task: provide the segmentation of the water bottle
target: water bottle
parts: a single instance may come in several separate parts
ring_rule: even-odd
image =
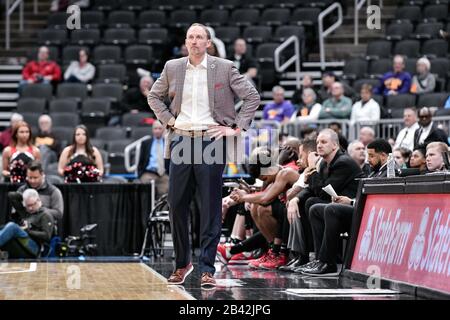
[[[392,153],[389,153],[387,164],[387,178],[394,178],[395,176],[395,161]]]

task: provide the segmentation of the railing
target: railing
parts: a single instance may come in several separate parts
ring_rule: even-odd
[[[124,162],[125,168],[128,172],[132,172],[136,174],[137,175],[138,168],[138,164],[141,150],[141,143],[145,140],[149,139],[152,137],[149,135],[147,135],[143,137],[126,146],[124,150]],[[134,150],[134,162],[132,165],[132,156]]]
[[[340,3],[335,2],[326,9],[320,13],[318,18],[319,34],[320,59],[321,70],[325,70],[326,64],[325,60],[325,56],[324,39],[341,25],[343,21],[343,12],[342,7]],[[328,16],[333,10],[338,9],[338,20],[325,31],[323,29],[323,22],[326,16]]]
[[[277,72],[283,72],[290,66],[295,62],[296,82],[296,87],[300,89],[300,59],[301,55],[300,50],[300,42],[297,36],[291,36],[286,40],[275,50],[274,55],[275,67]],[[281,61],[281,54],[290,44],[294,43],[294,55],[290,58],[282,65],[280,65]]]
[[[6,50],[10,50],[10,17],[17,7],[20,6],[19,10],[19,30],[22,31],[24,30],[23,19],[23,15],[24,1],[22,0],[16,0],[10,7],[10,0],[6,0],[5,5],[5,46]],[[35,5],[37,7],[36,2]]]
[[[359,43],[359,12],[366,2],[367,1],[369,6],[371,5],[371,1],[369,0],[355,0],[354,19],[354,45],[358,45]],[[379,0],[379,7],[381,8],[383,5],[383,1]]]
[[[359,136],[359,132],[362,127],[371,127],[375,132],[375,137],[387,140],[390,138],[395,138],[404,126],[403,119],[384,119],[374,122],[359,122],[353,123],[349,120],[335,119],[326,119],[328,120],[306,121],[298,121],[289,123],[281,126],[281,131],[282,133],[297,137],[302,137],[305,128],[315,128],[319,130],[326,128],[332,123],[340,123],[342,130],[341,134],[350,141],[356,140]],[[450,129],[450,116],[444,116],[442,117],[434,117],[433,121],[439,125],[446,129]]]

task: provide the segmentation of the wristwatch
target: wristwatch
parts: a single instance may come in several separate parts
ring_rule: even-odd
[[[355,201],[353,198],[350,202],[350,205],[353,206],[354,206],[355,202]]]

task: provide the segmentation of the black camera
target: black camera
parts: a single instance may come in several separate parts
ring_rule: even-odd
[[[65,242],[61,243],[57,249],[57,256],[61,257],[88,256],[95,256],[97,252],[97,244],[92,242],[96,238],[93,234],[94,230],[97,228],[97,224],[90,224],[86,225],[80,229],[80,236],[70,236],[66,237]]]

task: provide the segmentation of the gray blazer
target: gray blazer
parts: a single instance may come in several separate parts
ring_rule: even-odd
[[[260,98],[259,94],[252,84],[236,69],[231,61],[207,55],[207,75],[209,102],[213,119],[222,126],[231,126],[235,124],[243,130],[247,130],[250,126],[251,122],[260,103]],[[150,107],[154,112],[159,120],[166,126],[172,117],[176,119],[180,112],[187,62],[187,57],[171,60],[166,63],[161,75],[153,85],[148,96],[148,103]],[[243,102],[240,112],[236,113],[234,106],[235,104],[234,99],[237,95]],[[170,158],[169,143],[166,143],[165,157]],[[170,129],[166,138],[170,142],[174,132]],[[170,105],[168,108],[164,102],[166,97],[169,97]]]

